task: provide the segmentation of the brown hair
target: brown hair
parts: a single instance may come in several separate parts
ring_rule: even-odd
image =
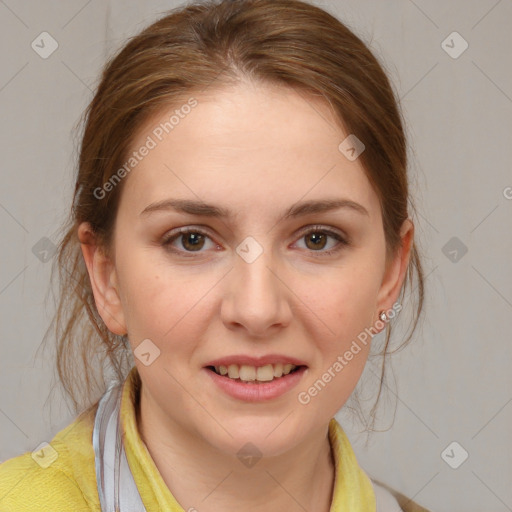
[[[365,144],[365,151],[359,156],[368,178],[380,199],[388,254],[400,247],[400,227],[408,217],[407,147],[398,100],[382,67],[364,43],[340,21],[322,9],[298,0],[226,0],[194,3],[172,11],[131,39],[106,65],[94,98],[84,113],[83,130],[73,203],[69,221],[64,227],[54,270],[58,270],[60,291],[53,326],[57,342],[57,373],[65,392],[73,401],[75,412],[94,407],[105,388],[105,378],[108,365],[118,379],[124,379],[133,364],[131,351],[126,350],[125,339],[110,332],[98,314],[77,235],[79,223],[89,222],[103,247],[108,251],[123,183],[115,187],[102,199],[96,199],[95,190],[107,183],[125,160],[135,133],[154,112],[180,103],[193,92],[203,90],[212,84],[216,87],[237,83],[243,77],[288,87],[323,98],[332,107],[336,118],[347,133],[354,134]],[[417,275],[417,304],[411,328],[398,350],[407,344],[416,328],[423,304],[424,276],[415,242],[401,294],[402,301],[408,283],[411,288],[415,270]],[[384,348],[379,393],[371,414],[372,418],[381,393],[391,329],[388,322]],[[78,380],[81,369],[85,382]]]

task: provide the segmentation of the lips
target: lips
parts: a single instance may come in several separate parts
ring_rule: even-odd
[[[242,364],[239,377],[244,378],[234,378],[226,374],[217,373],[214,366],[208,366],[203,369],[205,376],[212,382],[225,394],[233,398],[247,402],[263,402],[276,399],[288,393],[299,384],[308,371],[307,366],[303,365],[295,367],[288,374],[284,374],[284,368],[281,362],[274,365],[268,364],[261,367],[252,367]],[[269,367],[275,368],[275,366],[279,366],[283,367],[283,374],[279,377],[272,376],[270,381]],[[228,367],[222,365],[217,368],[229,369],[238,368],[237,364],[233,364]],[[258,375],[261,368],[264,375]],[[257,378],[252,379],[253,375]],[[292,366],[290,362],[288,366]]]

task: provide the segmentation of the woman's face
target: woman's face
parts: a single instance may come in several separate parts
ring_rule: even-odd
[[[103,301],[102,317],[113,332],[127,332],[143,384],[143,396],[148,410],[165,425],[181,428],[226,453],[236,454],[249,440],[265,455],[277,455],[297,445],[315,432],[322,431],[351,394],[365,365],[371,343],[361,343],[361,333],[376,324],[379,310],[390,310],[398,295],[406,263],[398,256],[386,267],[384,234],[379,202],[358,159],[351,161],[339,150],[340,143],[350,134],[341,132],[325,103],[285,88],[245,83],[236,87],[195,96],[197,106],[180,110],[179,120],[168,133],[162,128],[178,107],[160,113],[139,131],[132,148],[141,159],[125,179],[116,222],[112,263],[104,297],[95,289],[96,299]],[[301,367],[287,377],[275,377],[287,362]],[[208,366],[231,366],[228,376],[216,375]],[[237,367],[244,379],[262,378],[263,383],[235,380]],[[342,206],[329,209],[319,207],[327,201],[340,201]],[[175,210],[171,201],[188,201]],[[189,234],[177,234],[185,227]]]

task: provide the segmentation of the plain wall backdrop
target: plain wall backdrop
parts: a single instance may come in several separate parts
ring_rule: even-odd
[[[415,218],[427,279],[425,318],[410,346],[392,358],[396,386],[391,378],[383,415],[368,445],[345,409],[338,415],[366,472],[438,512],[512,511],[512,371],[512,345],[508,327],[512,316],[512,61],[512,2],[508,0],[346,0],[314,1],[338,17],[367,43],[385,67],[401,99],[409,138],[411,182],[418,212]],[[35,356],[53,311],[46,301],[52,255],[52,243],[70,205],[76,157],[72,130],[91,98],[105,59],[127,39],[166,11],[184,3],[176,1],[96,0],[0,0],[0,157],[1,161],[0,202],[1,249],[0,254],[0,388],[0,461],[34,449],[74,419],[58,393],[49,402],[54,360]],[[368,381],[369,364],[361,383]],[[54,43],[59,47],[48,57]]]

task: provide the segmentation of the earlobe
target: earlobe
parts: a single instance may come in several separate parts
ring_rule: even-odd
[[[384,278],[379,293],[377,307],[377,311],[388,311],[395,303],[399,296],[406,274],[410,258],[414,236],[414,225],[410,219],[406,219],[403,224],[400,232],[401,242],[401,246],[397,248],[392,260],[388,264]]]
[[[120,335],[125,335],[127,331],[121,302],[117,286],[116,271],[115,266],[98,242],[93,230],[88,223],[82,223],[78,229],[78,237],[80,241],[83,256],[87,268],[96,305],[99,314],[110,331],[115,334]]]

